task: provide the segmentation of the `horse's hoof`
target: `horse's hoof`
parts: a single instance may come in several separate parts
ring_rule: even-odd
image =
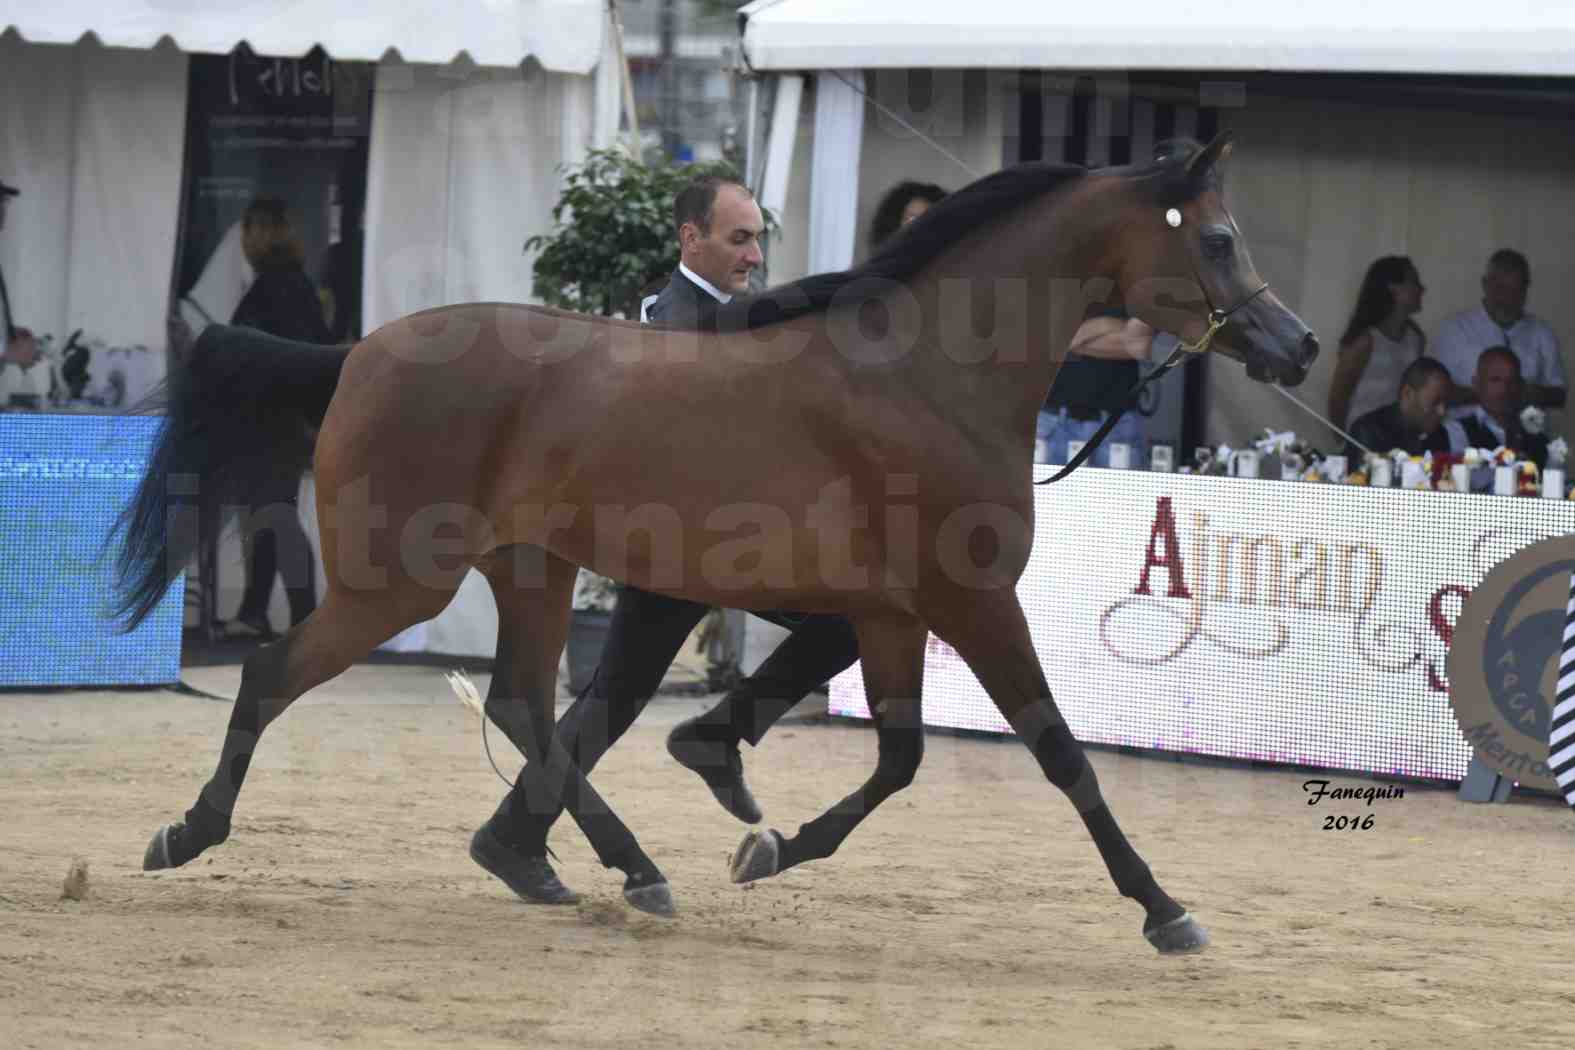
[[[777,874],[780,856],[781,837],[775,830],[761,831],[755,830],[747,833],[731,860],[730,871],[731,881],[736,884],[748,883]]]
[[[1163,955],[1200,953],[1209,943],[1209,937],[1205,929],[1187,912],[1178,917],[1150,930],[1145,930],[1144,937]]]
[[[154,834],[145,851],[143,862],[143,871],[162,870],[178,866],[172,850],[172,838],[181,826],[177,822],[164,825]]]
[[[676,904],[668,882],[664,880],[658,882],[633,886],[626,884],[623,893],[626,900],[631,906],[642,912],[663,918],[673,918],[677,913]]]

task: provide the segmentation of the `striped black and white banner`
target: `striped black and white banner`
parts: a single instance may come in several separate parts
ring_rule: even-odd
[[[1549,739],[1549,765],[1562,793],[1571,806],[1575,809],[1575,573],[1572,573],[1570,594],[1567,606],[1560,661],[1559,673]]]

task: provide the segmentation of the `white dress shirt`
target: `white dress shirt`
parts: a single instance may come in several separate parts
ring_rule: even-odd
[[[723,293],[705,279],[697,274],[680,261],[678,268],[680,272],[696,285],[721,303],[729,303],[734,297],[730,294]],[[648,314],[649,309],[656,301],[660,293],[656,293],[642,299],[640,309],[640,320],[642,324],[649,323]]]
[[[1480,354],[1491,346],[1508,346],[1520,361],[1523,380],[1528,383],[1555,388],[1567,388],[1566,375],[1558,340],[1549,325],[1527,312],[1509,328],[1501,328],[1488,314],[1484,307],[1480,306],[1450,317],[1439,328],[1432,353],[1449,371],[1456,385],[1470,387]]]

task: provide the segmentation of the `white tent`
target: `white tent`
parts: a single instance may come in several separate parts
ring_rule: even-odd
[[[558,164],[612,134],[617,116],[616,81],[593,75],[604,48],[605,6],[597,0],[473,0],[371,9],[348,1],[215,5],[186,0],[108,4],[30,1],[9,6],[0,27],[0,177],[24,190],[0,246],[13,302],[22,323],[60,338],[77,327],[111,342],[162,347],[164,313],[174,255],[185,135],[186,50],[226,53],[245,40],[259,54],[299,56],[320,43],[333,59],[386,59],[380,72],[369,176],[372,207],[400,220],[387,228],[369,213],[368,241],[400,263],[400,294],[368,281],[364,314],[371,323],[405,312],[411,298],[474,294],[525,298],[530,286],[518,244],[543,224]],[[474,230],[512,224],[507,252],[483,250],[468,278],[455,279],[456,249],[475,248]],[[412,255],[427,252],[414,275]]]
[[[1115,0],[1101,4],[1018,0],[759,0],[742,9],[744,58],[757,70],[808,70],[834,68],[1018,68],[1168,70],[1240,70],[1480,75],[1575,75],[1575,5],[1518,0],[1483,3],[1472,0],[1333,0],[1301,5],[1250,0],[1218,0],[1205,4],[1160,0]]]
[[[811,168],[844,175],[858,170],[857,144],[863,136],[861,108],[847,101],[852,88],[865,89],[863,71],[1042,69],[1122,77],[1144,71],[1204,72],[1225,79],[1248,72],[1482,76],[1575,76],[1575,5],[1512,0],[1487,5],[1471,0],[1398,0],[1382,5],[1366,0],[1336,0],[1296,7],[1257,0],[1221,0],[1205,5],[1162,0],[1115,0],[1102,4],[1009,0],[757,0],[740,9],[742,64],[760,73],[778,73],[772,138],[759,165],[764,202],[780,211],[787,205],[787,175],[796,141],[781,126],[796,123],[804,74],[815,77],[817,106]],[[811,188],[808,270],[846,263],[853,253],[852,205],[858,180],[840,177],[833,188]]]
[[[1575,303],[1556,292],[1575,277],[1575,196],[1567,177],[1575,158],[1575,80],[1560,90],[1556,78],[1575,76],[1575,5],[1513,0],[1492,4],[1454,0],[1332,0],[1311,6],[1228,0],[1203,5],[1154,0],[1077,4],[1031,0],[758,0],[741,10],[741,53],[766,92],[781,83],[761,165],[767,202],[786,209],[784,248],[773,260],[773,281],[844,264],[854,256],[860,224],[885,186],[900,177],[928,177],[951,189],[1014,159],[1008,139],[1017,132],[1017,69],[1046,70],[1046,84],[1084,75],[1096,86],[1085,163],[1104,163],[1109,140],[1123,136],[1134,153],[1154,136],[1154,105],[1132,87],[1145,79],[1167,85],[1178,113],[1175,134],[1194,133],[1199,109],[1208,107],[1239,135],[1231,173],[1231,205],[1248,234],[1259,268],[1318,331],[1328,348],[1300,395],[1322,410],[1339,340],[1365,266],[1381,254],[1408,254],[1418,262],[1429,291],[1419,322],[1430,332],[1449,313],[1476,305],[1482,264],[1493,249],[1515,246],[1530,257],[1536,282],[1530,306],[1562,335],[1568,372],[1575,375]],[[1253,386],[1235,368],[1210,370],[1207,439],[1238,444],[1266,427],[1296,430],[1328,445],[1335,437],[1294,405]],[[1069,134],[1064,95],[1043,100],[1047,159]],[[875,107],[848,105],[852,86],[867,90],[927,136],[922,137]],[[814,98],[814,121],[797,117],[799,98]],[[1568,410],[1554,425],[1575,439]],[[799,142],[810,163],[795,168],[792,155]]]
[[[3,28],[13,28],[30,43],[73,44],[91,32],[104,47],[151,49],[167,38],[181,51],[226,54],[244,40],[258,55],[299,56],[319,45],[337,60],[380,60],[393,51],[407,63],[447,64],[463,54],[478,66],[515,66],[530,56],[552,72],[586,74],[600,59],[603,4],[595,0],[416,0],[412,2],[369,4],[361,0],[255,0],[218,4],[196,0],[125,0],[109,6],[98,0],[54,0],[42,3],[8,4]]]
[[[186,130],[187,52],[228,53],[244,41],[261,56],[298,57],[320,44],[332,59],[379,61],[369,156],[363,320],[367,328],[430,306],[456,301],[525,300],[531,296],[531,259],[520,250],[526,237],[549,229],[563,163],[577,161],[588,146],[609,143],[617,129],[619,93],[604,0],[425,0],[399,5],[327,0],[317,2],[136,0],[110,5],[79,0],[19,0],[0,14],[0,178],[22,189],[0,237],[0,256],[17,322],[61,340],[75,328],[114,345],[145,344],[162,375],[166,316],[177,237]],[[404,639],[402,647],[491,656],[496,623],[490,594],[473,578],[443,616]],[[224,594],[238,590],[242,578],[238,545],[226,543],[220,553]],[[276,601],[273,618],[283,623],[283,604]]]

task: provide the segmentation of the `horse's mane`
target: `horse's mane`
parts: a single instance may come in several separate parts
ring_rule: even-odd
[[[956,241],[1017,206],[1091,174],[1083,166],[1043,162],[1029,162],[1009,167],[973,182],[931,206],[920,218],[904,227],[867,261],[849,270],[812,275],[727,304],[711,304],[708,297],[696,326],[702,330],[734,331],[757,328],[825,310],[841,290],[860,282],[903,282],[911,278]],[[1098,170],[1098,174],[1124,176],[1144,182],[1158,205],[1166,206],[1188,200],[1203,188],[1186,177],[1185,165],[1201,146],[1185,141],[1161,162]]]

